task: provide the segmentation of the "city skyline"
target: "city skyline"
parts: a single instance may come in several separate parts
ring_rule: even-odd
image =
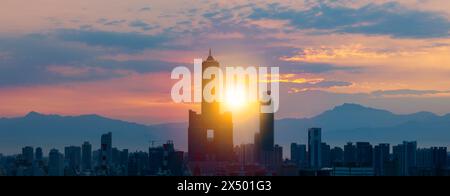
[[[449,175],[447,169],[450,163],[450,154],[445,147],[436,147],[424,148],[419,146],[417,141],[404,141],[396,146],[386,143],[372,144],[368,142],[349,142],[344,146],[329,146],[326,142],[321,140],[321,128],[310,128],[309,131],[311,135],[308,141],[308,145],[295,142],[291,143],[290,151],[295,157],[285,158],[281,155],[277,158],[270,155],[270,159],[257,161],[259,156],[255,154],[259,144],[242,144],[234,146],[232,164],[248,167],[249,171],[242,171],[258,173],[249,173],[242,175],[277,175],[286,176],[296,175],[369,176],[394,176]],[[159,145],[149,144],[146,151],[131,151],[114,147],[112,133],[101,134],[101,145],[97,148],[93,148],[90,142],[86,141],[79,145],[64,146],[64,153],[57,149],[48,149],[48,156],[44,156],[42,147],[24,146],[20,154],[10,155],[4,155],[0,152],[0,174],[4,175],[59,176],[89,176],[93,175],[108,176],[116,175],[120,176],[151,175],[173,175],[177,176],[194,175],[218,175],[213,173],[200,174],[195,172],[196,169],[189,168],[188,163],[196,160],[189,160],[188,152],[178,151],[173,142],[169,140]],[[169,157],[178,164],[175,165],[164,163],[162,156],[167,155],[160,150],[169,151]],[[11,169],[5,162],[11,162],[11,157],[18,166]],[[252,168],[257,166],[265,168],[265,173],[259,173],[263,170]],[[147,165],[136,164],[137,160],[145,161]],[[237,175],[230,173],[221,175]],[[276,143],[273,147],[280,148]],[[316,139],[320,144],[315,144]],[[299,167],[298,171],[293,166]]]

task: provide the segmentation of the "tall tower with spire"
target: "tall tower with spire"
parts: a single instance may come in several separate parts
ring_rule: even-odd
[[[210,103],[205,101],[205,100],[202,92],[202,102],[201,113],[210,116],[208,115],[218,114],[220,111],[220,103],[216,102],[217,101]],[[211,67],[215,67],[219,68],[220,66],[219,62],[214,59],[212,55],[211,49],[209,49],[209,54],[207,58],[202,64],[202,74],[207,68]],[[205,87],[209,82],[213,81],[215,76],[214,76],[210,79],[202,79],[202,89],[206,88]],[[217,92],[221,89],[213,89],[212,92],[213,94]]]
[[[188,145],[188,150],[189,160],[192,162],[217,161],[229,161],[233,160],[233,131],[232,116],[230,112],[221,113],[220,108],[220,103],[216,101],[214,102],[206,102],[203,96],[203,92],[202,92],[201,115],[189,109]],[[202,64],[202,74],[208,67],[220,67],[219,62],[214,59],[210,48],[208,57]],[[202,91],[206,85],[215,78],[210,79],[202,79]],[[222,89],[213,89],[211,93],[215,93]]]

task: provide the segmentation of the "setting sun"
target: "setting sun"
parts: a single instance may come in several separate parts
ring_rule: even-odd
[[[226,90],[226,97],[225,101],[226,105],[229,110],[237,110],[243,108],[248,102],[245,89],[242,85],[239,85],[234,88],[230,88]]]

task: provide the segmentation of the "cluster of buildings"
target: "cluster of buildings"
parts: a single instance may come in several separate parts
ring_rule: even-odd
[[[332,147],[321,140],[321,128],[313,128],[308,130],[308,144],[302,144],[292,143],[290,151],[291,153],[291,159],[287,161],[297,168],[299,172],[293,175],[323,175],[346,176],[442,176],[446,176],[450,174],[449,166],[450,162],[450,158],[446,147],[417,148],[417,141],[406,141],[400,144],[391,147],[389,143],[384,143],[373,145],[368,142],[357,142],[355,143],[349,142],[342,147]]]
[[[22,148],[22,153],[17,155],[4,156],[0,154],[0,176],[4,175],[9,176],[140,176],[163,175],[171,175],[182,176],[184,171],[185,160],[183,152],[175,150],[173,142],[169,141],[163,145],[149,148],[148,152],[139,151],[135,152],[130,152],[126,149],[120,150],[116,148],[112,147],[112,133],[102,134],[100,149],[93,151],[92,146],[89,142],[85,142],[80,146],[69,146],[64,148],[64,153],[54,148],[49,151],[48,156],[44,156],[42,148],[38,147],[34,149],[33,147],[29,146]]]

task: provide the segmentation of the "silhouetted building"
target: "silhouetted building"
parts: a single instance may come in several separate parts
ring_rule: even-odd
[[[368,142],[357,142],[356,145],[356,149],[357,165],[361,167],[372,167],[373,157],[373,152],[372,145]]]
[[[417,150],[417,175],[422,176],[438,176],[445,175],[445,171],[447,167],[447,148],[445,147],[432,147],[430,148],[422,148]]]
[[[260,112],[260,117],[259,121],[260,133],[259,131],[260,146],[262,151],[272,151],[274,147],[274,113],[266,113]],[[261,105],[271,105],[271,101],[270,101],[266,103],[261,103]],[[266,94],[271,95],[270,91]]]
[[[308,147],[309,159],[310,167],[316,169],[320,169],[321,167],[322,160],[321,153],[322,153],[321,146],[322,148],[321,141],[321,128],[310,128],[308,131]]]
[[[188,141],[188,153],[190,161],[229,161],[233,160],[233,131],[232,116],[230,112],[222,113],[220,111],[220,103],[217,101],[211,102],[207,102],[202,95],[201,114],[198,114],[190,109],[189,114]],[[219,63],[213,58],[210,51],[208,58],[202,64],[202,74],[208,67],[219,67]],[[202,92],[206,85],[215,78],[210,79],[202,79]],[[220,89],[213,89],[214,93],[217,93]]]
[[[403,142],[404,143],[393,147],[393,158],[395,162],[398,166],[397,165],[398,171],[398,175],[403,176],[407,176],[414,175],[414,174],[416,167],[416,160],[417,146],[417,142],[405,142],[407,141]]]
[[[253,144],[242,144],[240,145],[235,147],[235,151],[237,155],[238,161],[241,164],[245,166],[245,165],[254,164],[256,163],[255,157],[255,145]]]
[[[338,147],[333,147],[335,148],[331,149],[330,158],[332,167],[337,166],[342,166],[344,161],[344,150],[342,148]]]
[[[131,176],[139,176],[150,175],[149,168],[149,158],[148,153],[142,152],[135,152],[129,154],[128,171],[128,175]]]
[[[101,137],[100,160],[100,173],[104,175],[108,175],[112,162],[112,133],[110,132],[106,134],[103,134]]]
[[[84,142],[82,145],[82,169],[85,170],[92,170],[92,145],[88,142]]]
[[[42,161],[43,159],[43,153],[42,148],[38,147],[37,147],[35,151],[35,160],[38,161]]]
[[[52,149],[49,153],[48,171],[48,175],[51,176],[64,176],[64,158],[62,154],[57,150],[56,149]]]
[[[299,167],[301,168],[305,168],[308,167],[308,163],[306,145],[292,143],[291,146],[291,161]]]
[[[275,170],[278,166],[274,160],[277,155],[274,148],[274,113],[267,113],[260,111],[259,122],[259,127],[260,131],[256,136],[255,140],[259,140],[255,146],[256,150],[256,153],[258,153],[258,162],[262,165],[266,167],[271,170]],[[266,106],[271,106],[271,99],[267,102],[262,102],[259,104]],[[268,91],[267,93],[270,97],[271,93],[272,92]]]
[[[183,175],[183,169],[184,153],[180,151],[175,151],[174,145],[172,141],[168,141],[168,142],[158,147],[153,147],[149,148],[149,161],[150,167],[149,169],[150,175],[172,175],[179,176]]]
[[[162,171],[163,167],[164,152],[164,148],[161,146],[157,147],[153,147],[149,148],[149,160],[150,166],[149,171],[150,169],[150,175],[156,175],[157,173]]]
[[[329,145],[325,143],[321,143],[321,161],[322,159],[321,167],[331,167],[331,149],[330,145]]]
[[[273,169],[278,170],[279,170],[282,165],[283,161],[283,148],[281,146],[277,145],[275,145],[273,151],[273,158],[272,156],[273,164]]]
[[[124,149],[121,151],[120,160],[121,158],[120,164],[125,167],[128,165],[129,153],[128,149]]]
[[[32,164],[32,163],[34,159],[34,151],[33,147],[28,146],[23,148],[22,149],[22,155],[24,160],[26,164]]]
[[[65,160],[68,166],[68,171],[70,174],[71,175],[76,175],[81,169],[81,148],[78,146],[68,146],[70,147],[65,147]]]
[[[357,154],[356,147],[352,142],[348,142],[344,147],[344,165],[347,166],[355,166],[356,164],[357,158]]]
[[[390,145],[388,144],[379,144],[374,147],[373,154],[373,162],[374,172],[376,176],[386,176],[387,174],[385,171],[386,165],[387,163],[390,159]]]
[[[450,168],[450,155],[448,152],[447,155],[447,167]]]

